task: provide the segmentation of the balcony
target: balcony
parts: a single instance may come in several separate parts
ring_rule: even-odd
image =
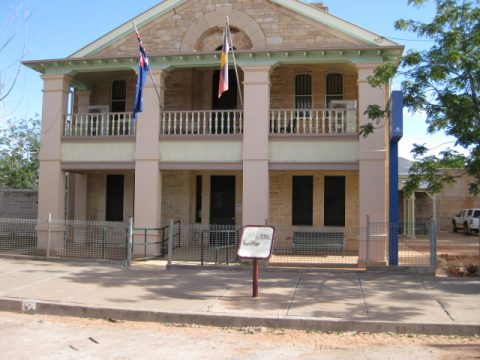
[[[199,111],[165,111],[161,113],[160,135],[238,135],[243,134],[243,110],[231,110],[205,111],[201,110]]]
[[[358,130],[356,108],[336,108],[334,109],[271,109],[269,117],[269,126],[270,134],[291,136],[302,135],[341,134],[356,134]],[[160,116],[160,136],[174,136],[187,135],[191,136],[206,135],[221,136],[242,135],[244,127],[243,110],[201,110],[197,111],[163,111]],[[136,136],[136,127],[131,113],[96,113],[94,114],[70,114],[65,116],[64,131],[64,137],[117,137]]]
[[[357,123],[356,108],[346,108],[342,109],[288,109],[270,110],[270,134],[276,134],[304,135],[307,134],[356,134],[358,131]]]
[[[135,136],[136,129],[135,124],[132,118],[132,113],[91,113],[87,114],[69,114],[65,116],[64,129],[64,137],[104,137]]]

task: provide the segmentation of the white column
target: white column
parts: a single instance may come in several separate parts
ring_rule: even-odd
[[[369,262],[380,264],[386,264],[385,253],[388,241],[387,223],[389,218],[388,209],[389,205],[388,186],[389,173],[387,152],[389,143],[387,130],[389,126],[382,121],[375,131],[366,138],[359,137],[359,223],[365,227],[366,216],[370,215],[370,221],[384,223],[386,226],[378,226],[372,229],[370,233],[371,242],[369,248]],[[364,125],[370,121],[364,113],[369,105],[378,104],[381,108],[385,108],[388,90],[383,87],[373,88],[368,84],[367,77],[372,74],[377,64],[358,66],[359,118],[360,125]],[[359,262],[364,263],[366,246],[364,240],[360,239]]]
[[[242,217],[244,225],[264,225],[269,216],[269,121],[270,99],[270,66],[263,67],[243,67],[244,77],[244,123],[243,146],[243,204]]]

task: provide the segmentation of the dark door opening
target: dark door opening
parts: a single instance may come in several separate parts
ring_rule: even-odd
[[[106,221],[123,221],[123,211],[124,189],[124,175],[107,175],[107,180],[106,213]]]
[[[237,82],[236,75],[234,70],[229,70],[229,90],[222,94],[220,98],[218,97],[218,93],[220,74],[220,70],[216,70],[213,75],[212,96],[212,110],[227,110],[236,109],[237,105]]]
[[[293,176],[292,199],[292,225],[302,225],[311,226],[313,222],[313,176]]]
[[[210,244],[213,246],[221,246],[235,244],[235,230],[224,225],[235,226],[235,176],[211,176],[211,182],[210,216],[210,224],[214,225],[210,234]],[[226,226],[222,228],[220,225]]]
[[[345,226],[345,177],[341,176],[325,176],[324,195],[324,226]]]
[[[234,69],[229,71],[229,90],[223,93],[219,99],[218,94],[220,71],[216,70],[213,75],[212,96],[212,110],[226,110],[219,113],[213,113],[213,120],[211,126],[211,133],[214,134],[233,133],[233,129],[235,125],[235,114],[229,110],[235,110],[237,107],[237,81]]]

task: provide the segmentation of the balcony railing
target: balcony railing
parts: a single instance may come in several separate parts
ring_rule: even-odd
[[[135,125],[132,119],[132,113],[91,113],[89,114],[69,114],[65,116],[64,136],[70,137],[85,136],[91,137],[100,136],[135,136]]]
[[[354,134],[358,133],[357,118],[357,111],[354,107],[345,109],[280,109],[270,110],[270,117],[269,121],[271,134]],[[163,111],[160,116],[160,135],[243,135],[243,110],[229,110],[207,111],[201,110],[199,111]],[[90,114],[69,114],[65,116],[64,137],[99,137],[136,136],[136,127],[131,113],[92,113]]]
[[[345,109],[279,109],[270,111],[270,134],[276,134],[353,134],[357,133],[357,119],[355,107]]]
[[[160,135],[235,135],[243,133],[243,111],[239,110],[234,110],[202,111],[165,111],[161,113]]]

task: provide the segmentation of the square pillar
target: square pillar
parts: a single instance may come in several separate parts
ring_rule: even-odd
[[[134,220],[134,228],[159,228],[161,224],[161,174],[159,168],[160,155],[159,150],[160,113],[163,106],[164,82],[165,72],[161,70],[155,70],[151,70],[157,88],[160,93],[160,98],[149,75],[145,85],[143,96],[143,112],[139,113],[136,122],[137,129],[136,134],[135,167]],[[152,232],[148,236],[146,240],[150,242],[158,241],[156,232]],[[147,251],[147,256],[158,252],[158,246],[151,246]],[[144,236],[140,234],[136,236],[139,242],[144,240]],[[135,254],[141,249],[134,249]]]
[[[65,173],[62,169],[62,159],[61,138],[63,134],[65,116],[67,112],[68,95],[71,78],[64,75],[44,75],[42,78],[44,82],[43,95],[43,103],[41,133],[41,140],[39,158],[39,166],[38,213],[37,218],[45,222],[51,213],[53,220],[63,220],[65,217]],[[51,254],[63,248],[63,229],[58,226],[51,228]],[[42,254],[47,247],[48,235],[47,226],[44,222],[37,227],[37,237],[38,235],[37,247]]]
[[[244,93],[245,97],[244,108],[243,160],[243,225],[263,225],[269,219],[269,122],[270,100],[270,66],[262,67],[243,67],[244,77]]]
[[[388,133],[389,125],[381,123],[367,138],[359,137],[359,225],[365,228],[367,215],[377,225],[370,227],[370,236],[368,260],[368,264],[386,265],[386,252],[388,241],[389,176],[388,151],[389,138]],[[377,64],[358,65],[359,119],[360,126],[370,121],[364,113],[369,105],[378,104],[382,109],[386,106],[388,90],[384,87],[372,88],[366,78],[372,74]],[[361,238],[359,242],[359,264],[364,265],[367,259],[365,238]]]

